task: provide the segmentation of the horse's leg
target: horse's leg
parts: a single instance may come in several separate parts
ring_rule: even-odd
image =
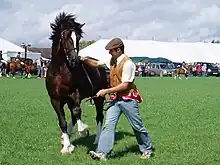
[[[180,81],[182,78],[181,79],[181,74],[182,74],[180,70],[178,73],[178,77]]]
[[[26,68],[25,68],[24,72],[25,70],[25,78],[28,78],[28,74]]]
[[[31,78],[31,75],[29,71],[28,74],[28,78]]]
[[[104,103],[104,99],[106,98],[102,97],[97,97],[99,98],[95,98],[94,101],[96,108],[96,118],[97,128],[96,137],[94,143],[94,144],[98,144],[99,139],[102,129],[103,122],[104,116],[103,111]]]
[[[80,106],[76,106],[74,105],[73,107],[73,104],[69,104],[68,102],[68,106],[70,110],[71,114],[72,121],[69,124],[67,129],[68,131],[69,136],[71,136],[74,132],[73,130],[76,123],[77,123],[78,128],[78,132],[80,136],[85,137],[89,135],[88,125],[83,123],[81,120],[81,110]]]
[[[6,77],[11,77],[9,76],[10,72],[10,71],[7,67],[6,72]]]
[[[2,77],[3,69],[4,68],[0,68],[0,77]]]
[[[188,80],[188,73],[185,73],[185,79]]]
[[[175,70],[174,75],[174,79],[176,79],[177,78],[177,74]]]
[[[79,92],[77,89],[76,92],[73,93],[70,97],[72,100],[72,106],[69,102],[68,105],[68,106],[71,112],[72,122],[72,126],[73,124],[72,129],[73,127],[77,122],[78,127],[78,131],[81,137],[82,136],[87,136],[89,135],[88,126],[88,125],[83,123],[81,120],[81,115],[82,111],[80,106],[81,102]],[[71,133],[71,129],[67,129],[70,131]],[[71,124],[68,125],[71,127]]]
[[[61,151],[62,154],[67,153],[72,153],[74,149],[74,147],[70,142],[69,135],[67,133],[67,125],[65,117],[64,108],[63,110],[64,103],[60,103],[62,102],[55,99],[51,99],[51,103],[57,115],[59,121],[59,125],[62,132],[61,139],[61,143],[63,146],[62,150]]]
[[[29,67],[28,65],[26,69],[25,67],[25,71],[27,75],[27,78],[31,78],[31,76]]]
[[[74,106],[74,102],[72,100],[67,103],[69,109],[71,113],[71,120],[69,124],[68,123],[67,132],[70,137],[74,132],[74,130],[73,130],[76,123],[76,119],[73,120],[74,116],[73,113],[72,109],[73,111]]]
[[[14,70],[10,73],[12,74],[12,78],[15,79],[15,70]]]
[[[22,70],[21,68],[20,73],[21,78],[23,78],[23,68]]]

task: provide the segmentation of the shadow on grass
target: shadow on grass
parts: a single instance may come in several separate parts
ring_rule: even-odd
[[[96,135],[94,134],[92,135],[91,135],[87,137],[81,137],[71,142],[73,143],[73,144],[77,146],[79,145],[84,146],[88,148],[87,153],[92,150],[95,150],[97,146],[97,144],[93,144]],[[121,132],[116,132],[115,139],[115,143],[116,145],[117,141],[119,141],[126,137],[127,136],[134,136],[134,134],[128,132],[124,132],[120,131]]]
[[[136,154],[140,154],[140,150],[139,149],[138,144],[134,144],[130,146],[125,149],[121,150],[122,151],[115,152],[112,154],[111,154],[110,158],[114,159],[118,159],[125,156],[130,153]],[[156,156],[155,155],[155,148],[152,148],[153,154],[152,152],[152,157]]]
[[[93,144],[96,135],[94,134],[87,137],[81,137],[71,142],[75,145],[78,146],[82,146],[87,147],[87,155],[91,150],[95,151],[97,146],[97,144]],[[110,158],[113,159],[119,159],[121,157],[125,156],[130,153],[139,154],[140,154],[139,148],[137,143],[134,144],[120,151],[115,152],[110,154]],[[127,136],[133,137],[134,135],[134,134],[127,132],[119,131],[121,132],[116,132],[115,139],[115,144],[117,144],[117,142],[123,139]],[[155,150],[153,147],[153,152],[155,152]],[[154,154],[151,156],[155,156]]]

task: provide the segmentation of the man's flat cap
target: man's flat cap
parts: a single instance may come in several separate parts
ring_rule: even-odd
[[[108,50],[114,49],[117,48],[124,46],[124,45],[123,41],[119,38],[115,38],[113,39],[106,45],[105,49]]]

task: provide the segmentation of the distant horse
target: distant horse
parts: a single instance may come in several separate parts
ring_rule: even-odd
[[[82,37],[83,32],[81,28],[85,25],[75,22],[75,15],[65,13],[61,13],[55,17],[55,22],[50,24],[50,26],[52,29],[52,34],[50,38],[52,41],[52,56],[50,64],[49,64],[45,80],[46,86],[51,103],[57,115],[59,123],[60,128],[62,132],[61,139],[61,143],[63,147],[60,153],[70,153],[74,150],[74,146],[70,143],[70,139],[71,130],[77,122],[78,128],[78,132],[84,135],[88,135],[88,125],[84,124],[81,120],[81,107],[80,109],[81,100],[95,95],[100,89],[107,88],[108,84],[106,78],[106,72],[104,68],[99,68],[99,69],[88,66],[87,64],[81,61],[78,55],[79,49],[79,42]],[[103,113],[104,99],[103,97],[94,98],[94,102],[96,109],[96,113],[97,131],[96,138],[94,143],[97,143],[102,127],[104,115]],[[71,114],[71,121],[68,127],[65,117],[64,105],[67,104]]]
[[[177,79],[177,78],[182,79],[181,76],[182,74],[184,76],[187,81],[189,73],[188,67],[184,68],[182,68],[182,67],[178,65],[174,72],[174,78]]]
[[[31,74],[35,74],[37,72],[37,68],[36,64],[34,64],[32,59],[30,60],[25,60],[24,64],[25,62],[25,69],[26,75],[27,77],[31,77]]]
[[[31,68],[32,70],[34,66],[32,64],[32,59],[23,59],[23,58],[15,60],[17,59],[13,58],[12,58],[11,62],[8,63],[9,71],[12,75],[13,78],[16,78],[14,77],[16,72],[20,72],[21,79],[23,76],[25,72],[26,77],[25,75],[25,78],[30,78],[31,76]]]
[[[3,77],[1,76],[6,75],[7,63],[6,61],[2,60],[0,60],[0,77]]]

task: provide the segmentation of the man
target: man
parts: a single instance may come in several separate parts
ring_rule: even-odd
[[[105,125],[100,136],[98,144],[97,151],[90,151],[90,156],[94,159],[102,160],[106,160],[106,156],[110,153],[113,148],[115,135],[115,130],[121,113],[124,113],[130,124],[133,129],[135,135],[139,146],[139,148],[142,153],[141,159],[145,159],[149,158],[152,154],[152,145],[147,131],[140,117],[139,110],[138,102],[141,102],[142,100],[134,83],[136,66],[135,65],[128,56],[124,54],[124,44],[120,38],[114,38],[106,45],[105,49],[108,50],[112,57],[110,61],[110,84],[111,88],[105,89],[100,90],[97,94],[97,96],[105,96],[106,94],[110,94],[110,99],[112,99],[112,106],[108,110],[106,114],[106,118]],[[101,62],[90,59],[84,58],[80,59],[92,66],[97,67],[104,64]]]
[[[17,61],[21,60],[21,53],[19,51],[18,53],[15,60]]]
[[[37,78],[41,78],[42,72],[41,61],[41,57],[37,59],[35,60],[37,61],[35,61],[37,65]]]
[[[3,60],[2,53],[2,49],[0,52],[0,60]]]
[[[186,74],[187,70],[186,67],[188,66],[186,64],[183,60],[182,64],[182,68],[185,72]]]

